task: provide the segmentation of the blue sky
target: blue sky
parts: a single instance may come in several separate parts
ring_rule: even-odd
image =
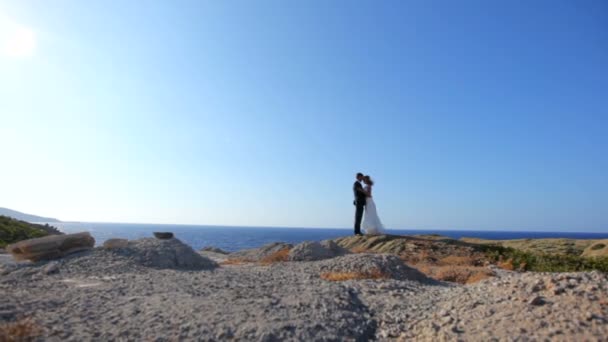
[[[0,206],[66,220],[314,227],[351,227],[353,216],[351,188],[355,171],[363,171],[376,179],[375,195],[379,213],[389,228],[604,231],[608,230],[608,7],[605,1],[194,1],[0,1],[0,144],[2,151]]]

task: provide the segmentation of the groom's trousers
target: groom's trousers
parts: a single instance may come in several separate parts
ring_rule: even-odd
[[[356,203],[355,221],[354,228],[354,233],[357,234],[361,234],[361,226],[362,218],[364,211],[364,209],[365,205],[363,204]]]

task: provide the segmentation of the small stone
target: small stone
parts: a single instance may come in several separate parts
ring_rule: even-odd
[[[50,262],[50,263],[46,265],[43,269],[43,273],[47,275],[49,275],[55,273],[59,271],[59,263],[57,262]]]
[[[532,292],[537,292],[541,291],[545,289],[545,285],[543,281],[541,280],[539,280],[532,286],[531,291]]]
[[[529,306],[530,305],[539,306],[545,304],[545,301],[543,297],[539,296],[536,296],[534,297],[528,301]]]
[[[446,316],[441,318],[441,323],[442,321],[443,325],[447,325],[453,322],[455,320],[450,316]]]
[[[15,319],[17,315],[15,311],[9,310],[2,310],[4,311],[0,311],[0,319],[6,321],[10,321]]]
[[[451,327],[451,331],[458,334],[463,333],[464,333],[464,330],[463,330],[456,324]]]

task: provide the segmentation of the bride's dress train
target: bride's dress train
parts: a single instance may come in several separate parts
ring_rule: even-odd
[[[383,225],[377,213],[376,206],[374,201],[372,197],[367,197],[366,202],[364,216],[362,224],[362,227],[367,235],[377,235],[384,234],[385,230]]]

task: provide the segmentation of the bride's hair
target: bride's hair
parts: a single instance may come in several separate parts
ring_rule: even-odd
[[[364,180],[367,184],[371,185],[375,184],[374,183],[370,176],[369,175],[365,175],[367,176],[364,176]]]

